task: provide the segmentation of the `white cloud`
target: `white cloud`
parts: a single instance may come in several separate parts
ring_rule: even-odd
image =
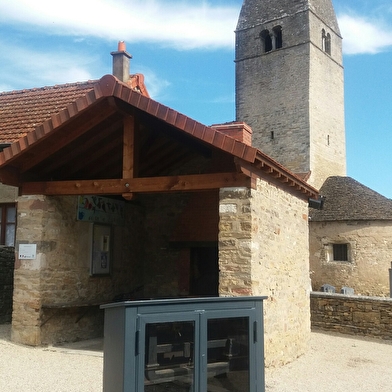
[[[44,85],[58,84],[92,79],[92,75],[88,70],[94,62],[95,59],[91,56],[91,53],[86,53],[86,58],[79,53],[72,53],[64,51],[59,51],[56,47],[49,51],[43,51],[31,50],[24,48],[10,46],[0,42],[0,50],[2,54],[3,68],[2,70],[3,76],[7,76],[6,84],[17,86],[22,82],[24,86],[37,87]]]
[[[232,48],[234,44],[234,31],[239,11],[238,7],[230,6],[212,6],[212,2],[184,0],[180,1],[156,0],[81,0],[56,1],[50,0],[16,0],[10,1],[0,0],[0,23],[20,23],[27,27],[39,28],[53,34],[82,36],[88,35],[113,40],[122,39],[131,42],[145,41],[158,43],[179,49],[210,48]]]
[[[170,82],[160,77],[150,69],[145,67],[140,67],[134,69],[136,73],[141,73],[144,75],[146,87],[150,96],[154,99],[159,101],[163,100],[166,95],[167,97],[167,91],[171,84]]]
[[[64,51],[57,48],[51,48],[47,51],[22,48],[19,46],[15,47],[5,44],[0,39],[0,53],[2,53],[2,80],[0,84],[0,91],[8,91],[20,88],[28,88],[90,80],[99,78],[104,75],[99,69],[95,75],[91,72],[99,61],[91,51],[86,51],[85,53]],[[151,97],[160,101],[166,94],[171,83],[160,77],[152,70],[139,64],[131,71],[137,73],[142,73],[145,78],[146,86]],[[107,73],[111,73],[109,69]]]
[[[11,91],[15,89],[10,85],[6,84],[1,84],[0,82],[0,93],[3,92],[7,91]]]
[[[392,27],[387,25],[380,20],[368,19],[364,17],[354,16],[350,14],[341,14],[338,18],[341,31],[343,38],[343,49],[345,54],[353,55],[354,54],[373,54],[381,52],[392,47]]]

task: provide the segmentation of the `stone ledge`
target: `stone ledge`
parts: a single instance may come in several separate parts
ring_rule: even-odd
[[[311,297],[329,298],[332,299],[345,299],[357,301],[371,301],[382,302],[391,303],[392,305],[392,298],[384,297],[361,296],[359,295],[348,295],[337,293],[318,292],[312,291],[310,294]]]

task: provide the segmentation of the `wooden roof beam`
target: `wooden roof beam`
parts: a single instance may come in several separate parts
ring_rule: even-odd
[[[15,169],[13,169],[8,167],[4,169],[0,169],[0,183],[7,185],[12,186],[18,187],[20,183],[19,172]]]
[[[139,172],[139,159],[138,155],[139,149],[137,145],[136,146],[137,140],[136,129],[134,116],[125,116],[123,126],[123,162],[122,177],[132,179],[138,176]],[[131,200],[135,197],[133,193],[126,192],[121,195],[127,200]]]
[[[67,181],[37,182],[23,183],[20,188],[20,194],[25,195],[39,194],[46,195],[81,195],[85,194],[108,195],[121,195],[125,196],[131,193],[158,193],[199,191],[223,188],[226,187],[251,187],[252,182],[249,177],[241,173],[230,173],[223,173],[188,175],[137,178],[95,180]]]
[[[123,173],[122,178],[133,178],[138,176],[138,165],[139,161],[138,156],[138,149],[136,145],[136,135],[135,118],[132,116],[124,116],[123,133]]]

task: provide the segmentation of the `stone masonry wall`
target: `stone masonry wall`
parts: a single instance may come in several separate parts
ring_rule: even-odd
[[[1,203],[15,203],[16,200],[18,196],[18,188],[1,184],[0,185],[0,197]]]
[[[143,231],[139,225],[138,213],[130,209],[126,215],[133,226],[114,227],[113,260],[111,276],[90,276],[92,223],[76,220],[77,197],[67,197],[23,196],[18,199],[18,223],[16,244],[29,243],[37,245],[37,255],[35,260],[15,260],[15,279],[12,328],[12,340],[24,344],[35,345],[103,336],[103,312],[97,307],[61,307],[68,304],[89,304],[112,301],[117,294],[131,291],[140,281],[138,262],[141,258],[141,244],[140,237]]]
[[[354,335],[367,336],[392,340],[392,298],[385,298],[358,296],[349,296],[338,294],[333,294],[318,292],[311,292],[311,312],[312,328]]]
[[[301,173],[312,172],[308,182],[318,189],[329,175],[345,175],[346,171],[344,116],[344,89],[341,38],[333,28],[337,27],[332,5],[329,1],[312,2],[305,6],[305,2],[291,2],[281,1],[248,1],[246,17],[241,19],[236,33],[236,120],[246,122],[252,129],[252,144],[294,172]],[[263,53],[261,34],[265,29],[271,33],[276,26],[281,26],[283,39],[282,48]],[[324,52],[322,46],[322,29],[331,36],[331,55]],[[316,12],[297,12],[307,10],[309,5]]]
[[[162,297],[187,295],[189,288],[189,251],[171,245],[171,241],[192,242],[217,240],[218,222],[217,195],[206,192],[199,195],[199,204],[203,199],[209,207],[193,211],[199,216],[184,229],[179,219],[189,200],[189,195],[179,194],[143,195],[134,202],[125,204],[125,220],[122,225],[113,226],[113,238],[112,272],[110,276],[90,276],[92,223],[76,221],[77,197],[48,197],[40,196],[20,197],[18,207],[17,247],[20,243],[37,243],[37,258],[33,260],[16,260],[13,324],[13,340],[25,344],[36,345],[102,336],[103,313],[96,304],[132,297]],[[173,232],[179,224],[182,236],[173,237]],[[69,306],[75,304],[95,306]]]
[[[389,296],[389,270],[392,259],[392,244],[391,240],[392,232],[392,223],[387,221],[352,221],[348,222],[310,222],[310,267],[313,291],[318,291],[325,284],[332,284],[339,293],[342,287],[354,288],[355,294],[370,296]],[[331,260],[331,248],[333,243],[348,243],[349,261],[345,262]]]
[[[15,256],[15,252],[13,247],[0,247],[0,323],[6,323],[11,322],[12,312],[13,283],[14,270]]]
[[[267,366],[274,366],[290,362],[307,350],[310,328],[309,292],[310,288],[308,253],[308,226],[307,203],[260,179],[257,190],[241,188],[220,189],[220,221],[219,248],[220,276],[220,295],[229,296],[247,295],[268,296],[264,306],[265,338],[265,357]]]
[[[346,154],[344,108],[344,72],[342,64],[342,46],[341,38],[328,28],[314,15],[311,19],[311,28],[312,40],[315,44],[310,46],[310,57],[311,61],[310,70],[309,101],[310,163],[311,175],[308,182],[316,188],[320,188],[327,178],[332,175],[346,176]],[[332,56],[324,52],[321,47],[321,37],[323,28],[331,35]]]
[[[278,161],[291,170],[305,172],[309,171],[309,107],[303,103],[309,101],[309,64],[306,60],[309,56],[309,49],[307,45],[296,46],[291,48],[280,49],[266,54],[261,54],[259,35],[262,29],[260,25],[256,31],[250,30],[237,35],[236,84],[236,120],[246,122],[252,129],[252,145]],[[238,51],[245,46],[247,41],[253,52],[257,48],[257,54]],[[286,39],[290,27],[282,26]]]

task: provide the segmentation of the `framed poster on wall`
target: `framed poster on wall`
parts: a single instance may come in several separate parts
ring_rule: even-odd
[[[111,271],[111,251],[112,229],[110,225],[94,224],[93,227],[92,255],[91,268],[91,275],[109,275]]]

